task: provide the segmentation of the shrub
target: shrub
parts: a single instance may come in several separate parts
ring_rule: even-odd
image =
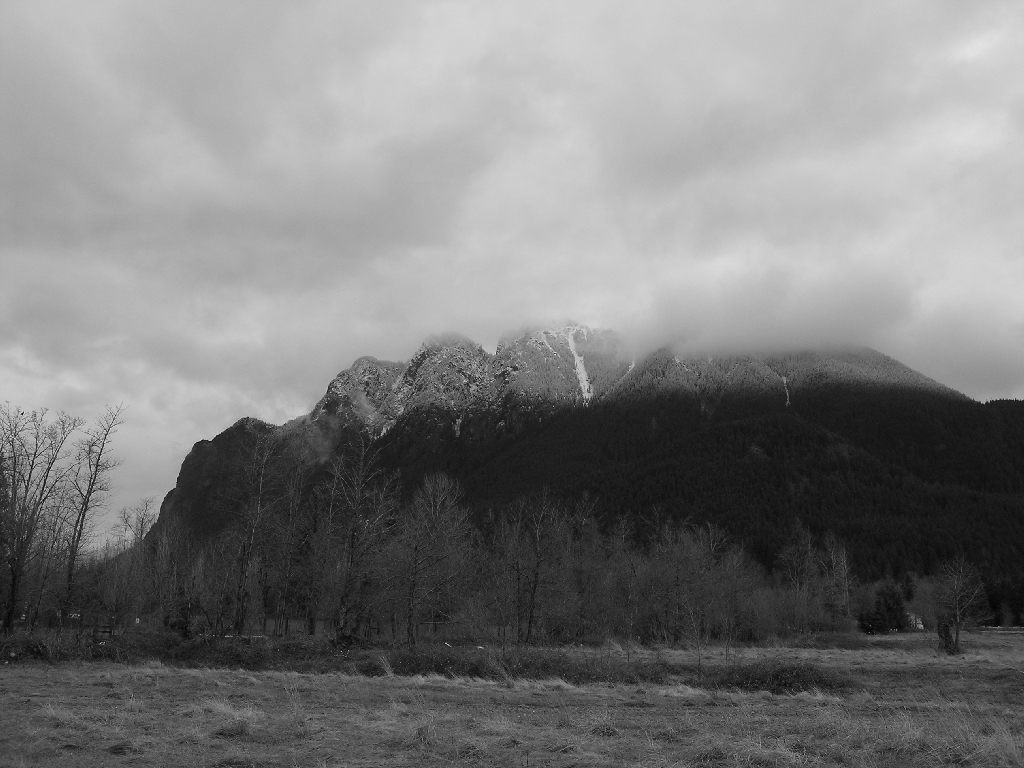
[[[350,659],[348,669],[356,673],[377,676],[383,674],[382,655],[395,675],[437,674],[453,677],[470,677],[507,682],[513,679],[530,679],[535,680],[559,678],[573,684],[601,682],[621,683],[664,682],[672,670],[663,662],[655,660],[629,661],[613,655],[527,647],[503,650],[441,645],[390,650],[386,653],[365,651],[357,653]]]
[[[731,688],[748,691],[767,691],[774,694],[790,694],[813,690],[828,691],[841,691],[852,687],[852,680],[845,675],[807,662],[759,661],[754,663],[708,669],[703,682],[717,688]]]

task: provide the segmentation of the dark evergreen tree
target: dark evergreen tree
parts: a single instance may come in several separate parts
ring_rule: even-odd
[[[895,582],[887,581],[882,584],[876,589],[874,605],[870,611],[862,612],[858,619],[858,624],[863,631],[872,634],[894,631],[906,631],[909,627],[903,592]]]
[[[905,572],[900,581],[899,585],[902,596],[906,602],[912,601],[916,593],[916,582],[913,576],[910,572]]]

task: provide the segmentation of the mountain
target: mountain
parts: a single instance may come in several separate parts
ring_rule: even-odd
[[[584,497],[606,525],[625,517],[648,529],[664,519],[714,522],[742,541],[768,566],[796,520],[818,535],[830,530],[845,538],[862,575],[929,569],[961,547],[995,572],[1009,572],[1024,559],[1024,402],[1009,401],[981,404],[872,349],[845,349],[714,356],[681,355],[666,347],[636,360],[616,333],[571,325],[526,332],[502,339],[493,355],[468,338],[451,334],[427,340],[407,364],[362,357],[336,376],[310,413],[279,427],[244,419],[210,441],[198,442],[183,464],[176,488],[165,498],[160,518],[181,517],[195,530],[211,534],[226,525],[232,510],[231,481],[239,476],[241,447],[270,434],[313,467],[357,444],[370,445],[385,467],[399,472],[406,489],[414,488],[427,473],[442,471],[459,478],[478,517],[516,497],[545,489],[573,503]]]
[[[428,339],[407,364],[384,361],[362,356],[348,369],[338,374],[310,415],[311,420],[330,418],[362,426],[370,435],[377,436],[392,428],[402,416],[420,410],[439,409],[461,414],[487,409],[499,409],[513,402],[521,406],[554,407],[584,405],[609,393],[630,367],[623,360],[623,345],[615,334],[575,325],[555,330],[540,330],[500,341],[493,356],[468,338],[453,334]]]

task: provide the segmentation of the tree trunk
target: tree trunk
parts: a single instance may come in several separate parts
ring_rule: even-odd
[[[532,632],[535,614],[535,610],[540,579],[540,559],[538,554],[532,576],[530,587],[530,594],[528,604],[527,626],[525,640],[527,645],[531,643]]]
[[[407,597],[407,637],[410,647],[414,648],[416,644],[415,609],[415,594],[417,586],[415,574],[410,581],[409,591]]]
[[[10,571],[10,599],[5,613],[3,625],[4,630],[9,634],[13,632],[14,624],[14,618],[16,614],[17,600],[17,596],[20,589],[20,575],[17,569],[12,567]]]

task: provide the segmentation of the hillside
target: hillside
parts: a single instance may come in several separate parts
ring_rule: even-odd
[[[503,339],[493,356],[468,338],[449,336],[428,340],[407,364],[362,357],[335,378],[309,415],[275,429],[246,419],[212,440],[198,443],[184,462],[177,486],[164,501],[161,517],[181,516],[196,531],[211,533],[225,526],[232,513],[231,477],[238,475],[239,444],[272,432],[313,467],[357,444],[368,445],[411,491],[427,473],[444,471],[459,479],[480,521],[487,509],[544,488],[574,504],[585,497],[605,526],[623,518],[635,521],[641,534],[664,520],[710,521],[725,529],[768,567],[797,520],[818,536],[832,530],[847,542],[856,571],[865,579],[909,570],[925,574],[960,548],[992,575],[1013,574],[1024,560],[1024,402],[978,403],[873,350],[827,350],[716,357],[681,356],[666,348],[634,360],[614,333],[570,326]]]

